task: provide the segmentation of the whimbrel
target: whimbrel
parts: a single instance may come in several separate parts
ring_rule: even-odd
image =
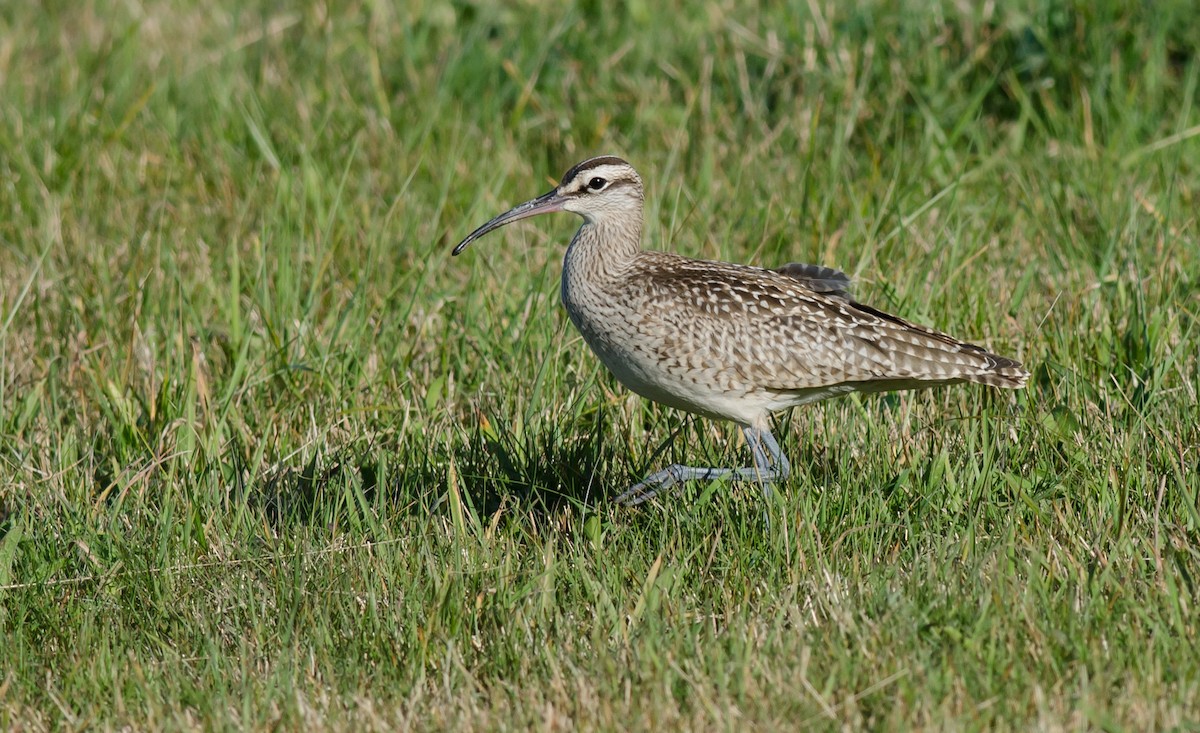
[[[1016,361],[854,301],[849,292],[850,279],[837,269],[794,263],[773,269],[693,259],[641,248],[644,194],[641,178],[630,164],[612,155],[588,159],[569,169],[555,189],[513,208],[477,228],[452,250],[455,256],[484,234],[515,221],[547,212],[569,211],[585,220],[566,249],[560,295],[568,315],[602,363],[629,389],[651,400],[706,417],[730,420],[741,426],[755,464],[747,468],[722,468],[673,465],[650,475],[615,498],[619,502],[634,506],[681,482],[726,477],[759,481],[767,493],[772,483],[788,477],[790,465],[770,431],[769,417],[774,412],[850,392],[878,392],[970,382],[1003,388],[1022,388],[1029,373]]]

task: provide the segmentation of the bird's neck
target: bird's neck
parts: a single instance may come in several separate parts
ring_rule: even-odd
[[[597,282],[622,277],[641,251],[642,222],[640,216],[623,219],[606,218],[594,221],[586,221],[573,238],[564,258],[564,277],[581,278],[588,281]]]

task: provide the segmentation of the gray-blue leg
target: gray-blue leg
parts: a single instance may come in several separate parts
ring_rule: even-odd
[[[772,483],[785,479],[790,473],[790,465],[770,431],[745,426],[743,432],[754,459],[755,466],[742,468],[728,468],[698,467],[674,464],[649,476],[614,499],[618,503],[628,506],[634,506],[650,499],[685,482],[695,480],[713,480],[730,476],[734,480],[753,480],[761,483],[765,495],[769,497]]]

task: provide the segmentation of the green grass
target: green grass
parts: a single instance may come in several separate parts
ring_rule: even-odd
[[[1200,720],[1200,328],[1200,109],[1200,13],[1192,2],[1016,2],[970,11],[971,3],[805,3],[770,10],[733,2],[665,7],[651,3],[408,4],[126,3],[4,3],[0,23],[0,729],[199,729],[1017,729],[1195,730]],[[767,527],[755,488],[704,485],[635,511],[605,500],[665,461],[747,463],[737,430],[654,407],[623,390],[584,347],[557,304],[559,260],[577,221],[566,215],[507,228],[451,261],[449,247],[489,216],[538,193],[578,159],[609,151],[630,159],[646,179],[648,246],[747,263],[821,262],[851,272],[862,300],[1021,358],[1034,375],[1019,395],[969,387],[833,401],[780,416],[778,436],[797,470],[772,503]]]

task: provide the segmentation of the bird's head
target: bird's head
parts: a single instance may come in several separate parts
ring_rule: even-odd
[[[643,185],[639,175],[629,163],[615,156],[600,156],[583,161],[567,171],[557,187],[543,195],[518,205],[485,223],[470,234],[453,249],[452,254],[457,256],[471,243],[489,232],[515,221],[550,212],[567,211],[580,215],[589,223],[600,223],[607,219],[633,216],[640,219],[643,201]]]

